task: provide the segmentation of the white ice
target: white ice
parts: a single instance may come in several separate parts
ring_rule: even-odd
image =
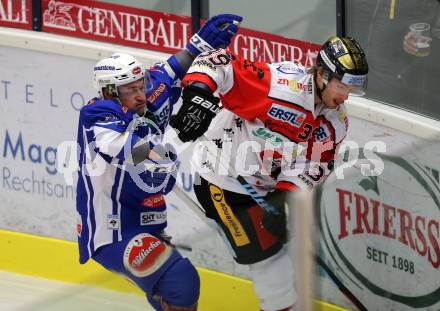
[[[148,303],[146,298],[133,294],[127,294],[109,290],[83,285],[77,285],[35,277],[2,271],[0,271],[0,311],[7,311],[96,311],[100,310],[111,311],[150,311],[154,310]]]

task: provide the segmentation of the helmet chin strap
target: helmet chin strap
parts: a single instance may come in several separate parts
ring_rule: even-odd
[[[108,85],[109,95],[110,95],[119,99],[119,95],[117,89],[117,88],[114,84],[110,84]]]
[[[314,76],[314,82],[316,86],[317,95],[320,100],[323,101],[323,100],[322,96],[324,91],[326,88],[329,81],[329,77],[330,75],[328,71],[325,70],[324,69],[322,78],[323,86],[322,88],[319,87],[317,83],[317,71],[315,71]]]

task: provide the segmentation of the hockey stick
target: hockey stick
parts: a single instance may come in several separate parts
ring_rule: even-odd
[[[231,167],[227,161],[223,159],[221,155],[217,153],[220,151],[214,143],[203,134],[199,139],[203,144],[208,152],[215,157],[216,161],[222,165],[227,170],[229,175],[234,178],[240,183],[247,193],[256,203],[266,211],[273,214],[278,215],[279,211],[267,202],[244,178],[236,172],[236,170]]]
[[[229,162],[222,158],[216,145],[204,135],[203,135],[198,139],[203,142],[206,147],[207,151],[214,157],[215,157],[216,161],[226,168],[230,176],[236,179],[242,186],[246,191],[262,209],[270,213],[274,213],[274,209],[278,213],[274,207],[268,204],[262,196],[258,194],[254,188],[240,175],[236,171],[229,163]],[[332,280],[338,288],[344,295],[348,299],[361,311],[369,311],[350,290],[339,280],[335,274],[319,255],[315,254],[313,256],[318,265],[323,269]]]
[[[336,276],[333,272],[321,258],[317,255],[313,254],[314,259],[317,263],[328,275],[336,285],[341,292],[361,311],[368,311],[366,307],[360,302]],[[207,226],[214,230],[211,223],[209,223],[202,207],[201,207],[180,188],[181,187],[175,186],[172,191],[177,197],[197,215],[200,220],[204,222]]]
[[[202,207],[200,206],[191,198],[179,187],[177,185],[173,188],[172,192],[181,200],[182,200],[185,205],[191,208],[192,211],[207,225],[214,230],[214,228],[212,228],[212,226],[208,221],[204,211]]]

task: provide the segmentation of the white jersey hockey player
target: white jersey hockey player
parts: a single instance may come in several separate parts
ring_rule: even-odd
[[[206,216],[216,221],[223,231],[238,263],[249,265],[255,290],[262,310],[292,310],[296,300],[293,279],[292,265],[283,245],[286,239],[286,218],[283,204],[287,191],[309,189],[322,182],[332,170],[338,147],[346,135],[348,124],[344,102],[352,92],[361,92],[366,81],[368,66],[362,49],[354,39],[346,37],[331,37],[320,49],[316,65],[312,68],[305,68],[292,62],[273,63],[250,62],[226,50],[221,49],[201,54],[193,63],[183,81],[183,105],[170,124],[178,130],[181,141],[193,141],[205,133],[227,157],[230,165],[272,205],[279,209],[277,214],[265,211],[250,197],[237,180],[232,177],[201,148],[193,158],[201,177],[200,184],[195,184],[194,189],[198,199],[206,211]],[[218,92],[220,99],[214,96],[214,92]],[[221,99],[223,109],[218,105]]]

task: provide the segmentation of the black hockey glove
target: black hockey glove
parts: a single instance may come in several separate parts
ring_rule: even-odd
[[[278,214],[272,213],[273,212],[264,211],[262,221],[262,225],[267,231],[285,241],[287,232],[286,228],[287,224],[286,219],[285,203],[287,191],[275,191],[268,194],[265,198],[266,202],[278,210]]]
[[[212,94],[209,90],[194,85],[190,85],[184,88],[182,97],[183,101],[182,105],[178,112],[171,120],[170,125],[178,131],[178,136],[182,142],[194,141],[206,132],[212,120],[220,110],[219,99]]]

